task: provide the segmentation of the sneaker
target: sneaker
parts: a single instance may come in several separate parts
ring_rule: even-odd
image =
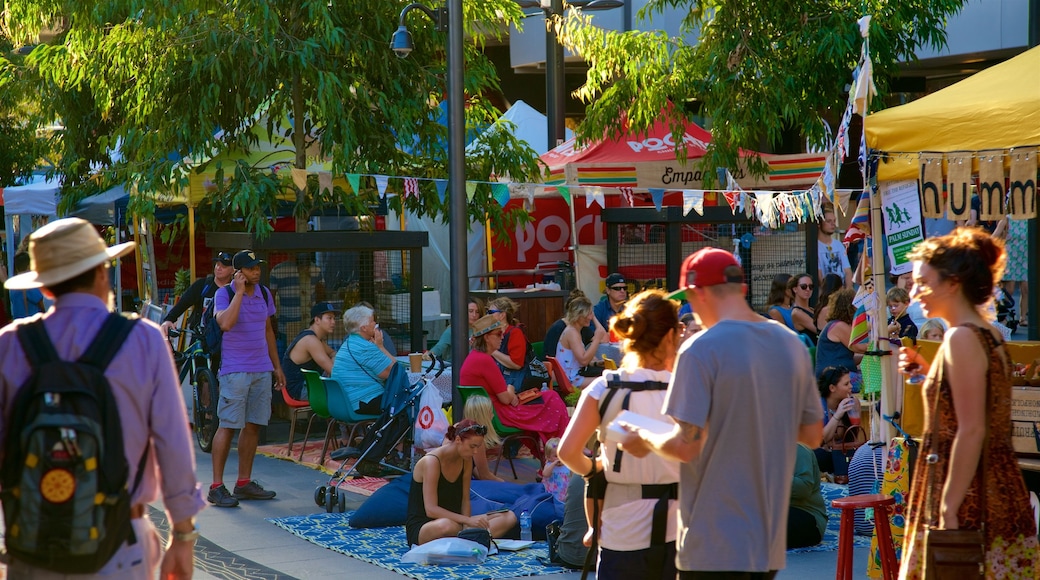
[[[264,489],[255,481],[251,481],[242,486],[235,485],[233,497],[242,500],[267,500],[276,497],[276,492]]]
[[[227,489],[223,484],[218,487],[210,489],[208,495],[208,501],[217,507],[223,507],[227,508],[239,506],[239,501],[229,493]]]

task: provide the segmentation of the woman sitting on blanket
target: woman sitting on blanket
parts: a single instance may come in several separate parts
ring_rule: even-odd
[[[483,446],[487,428],[467,418],[448,428],[447,438],[449,442],[429,452],[418,461],[413,471],[407,510],[406,531],[409,546],[423,544],[439,538],[456,536],[463,528],[483,528],[489,530],[493,538],[504,537],[517,523],[516,516],[511,512],[486,514],[471,516],[470,485],[474,453]]]

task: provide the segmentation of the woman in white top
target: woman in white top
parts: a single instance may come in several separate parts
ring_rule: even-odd
[[[566,323],[566,327],[560,337],[555,354],[556,358],[573,387],[580,387],[586,379],[580,373],[581,368],[588,366],[595,360],[597,348],[606,340],[608,335],[594,315],[591,302],[586,297],[577,297],[570,302],[563,319]],[[583,343],[580,331],[591,324],[595,325],[594,337],[588,346]]]
[[[617,451],[616,442],[606,440],[607,425],[624,409],[665,422],[672,420],[661,412],[676,353],[683,336],[678,317],[678,304],[666,299],[663,292],[652,290],[640,293],[628,301],[624,311],[612,320],[612,331],[623,340],[624,357],[618,371],[608,371],[583,390],[576,410],[559,445],[559,458],[575,473],[584,474],[589,484],[587,511],[592,519],[598,505],[596,498],[602,498],[602,513],[598,523],[599,561],[597,576],[600,580],[628,578],[675,578],[675,544],[679,464],[656,455],[639,458]],[[598,454],[592,459],[585,455],[585,444],[599,428]]]

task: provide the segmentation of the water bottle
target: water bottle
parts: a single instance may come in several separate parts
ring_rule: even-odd
[[[543,392],[548,390],[548,386],[547,382],[543,382],[541,386],[541,391],[543,391]]]
[[[525,510],[521,512],[519,517],[520,527],[520,539],[524,541],[532,541],[531,517],[528,511]]]

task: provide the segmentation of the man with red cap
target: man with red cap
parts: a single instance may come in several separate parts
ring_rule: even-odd
[[[822,437],[822,415],[809,354],[797,336],[785,326],[756,314],[745,300],[747,288],[743,270],[732,254],[717,248],[705,248],[689,256],[682,265],[679,289],[669,297],[688,300],[703,329],[681,345],[665,403],[665,411],[677,424],[670,432],[659,433],[625,424],[624,450],[640,457],[652,452],[680,461],[680,513],[677,564],[680,578],[728,578],[771,579],[785,564],[786,521],[795,461],[796,440],[817,447]]]

